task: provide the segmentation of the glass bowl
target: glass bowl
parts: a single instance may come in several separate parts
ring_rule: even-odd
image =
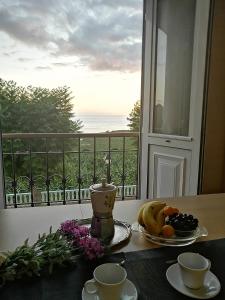
[[[145,230],[145,228],[140,225],[136,222],[132,225],[132,230],[141,232],[147,240],[154,243],[159,245],[170,246],[174,246],[176,247],[189,245],[195,242],[198,238],[205,237],[209,234],[208,233],[207,229],[203,226],[199,225],[198,226],[195,230],[187,232],[179,232],[182,234],[188,234],[188,236],[178,236],[176,233],[173,237],[167,238],[166,238],[160,235],[155,235],[151,234]]]
[[[175,230],[175,235],[178,237],[190,237],[195,235],[197,228],[193,230]]]

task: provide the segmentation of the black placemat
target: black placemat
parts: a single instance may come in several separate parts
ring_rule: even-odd
[[[211,270],[219,279],[222,287],[219,295],[213,299],[225,299],[225,294],[224,290],[225,282],[225,238],[217,240],[197,243],[184,247],[177,248],[173,247],[164,247],[157,249],[125,253],[126,260],[125,267],[127,269],[128,277],[135,285],[138,291],[139,300],[177,300],[188,299],[188,297],[181,294],[171,287],[166,278],[166,270],[176,259],[179,254],[186,251],[197,252],[205,256],[211,260],[212,265]]]
[[[125,258],[123,253],[118,253],[113,255],[107,256],[97,261],[93,262],[87,261],[83,259],[80,259],[75,267],[69,269],[67,268],[64,269],[62,268],[55,270],[51,276],[44,275],[44,277],[40,278],[34,278],[29,280],[13,282],[8,284],[0,290],[0,300],[81,300],[81,295],[82,289],[84,284],[87,280],[92,278],[93,271],[97,265],[106,262],[120,262]]]
[[[85,281],[91,278],[94,268],[99,264],[106,262],[119,262],[126,258],[125,267],[128,273],[128,277],[135,285],[138,291],[139,300],[177,300],[188,299],[188,297],[182,295],[172,288],[166,279],[165,272],[170,265],[170,261],[176,260],[177,255],[185,251],[190,251],[197,252],[209,258],[212,263],[212,271],[220,280],[222,288],[220,294],[213,299],[220,300],[225,299],[225,295],[223,287],[225,286],[225,238],[218,240],[201,242],[185,247],[178,248],[164,247],[156,249],[139,251],[126,253],[120,253],[107,256],[96,262],[91,263],[84,260],[80,260],[74,269],[59,269],[51,276],[38,279],[33,279],[29,281],[20,281],[9,284],[0,290],[0,300],[80,300],[82,288]]]

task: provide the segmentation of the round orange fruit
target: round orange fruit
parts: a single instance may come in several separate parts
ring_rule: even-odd
[[[162,233],[163,237],[168,238],[173,236],[175,232],[174,228],[170,225],[164,225],[162,228]]]
[[[179,213],[179,210],[176,208],[169,206],[165,206],[164,209],[164,213],[166,216],[170,216],[174,214],[175,213]]]

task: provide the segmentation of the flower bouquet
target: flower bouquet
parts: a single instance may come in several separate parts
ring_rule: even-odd
[[[92,238],[89,233],[89,229],[87,227],[79,225],[76,220],[68,220],[61,224],[60,228],[56,232],[52,232],[52,227],[48,234],[39,235],[37,241],[32,245],[28,245],[28,238],[22,246],[17,247],[13,252],[9,251],[5,253],[0,253],[0,286],[4,286],[6,282],[29,277],[40,276],[43,274],[44,270],[47,270],[50,275],[53,271],[54,267],[61,266],[74,265],[78,257],[83,256],[88,260],[92,260],[104,255],[104,248],[96,238]]]
[[[89,230],[87,227],[79,225],[77,221],[75,220],[68,220],[61,224],[60,230],[64,236],[66,236],[68,240],[72,245],[75,249],[79,249],[80,252],[83,253],[86,258],[90,260],[100,257],[104,255],[104,248],[101,244],[99,240],[90,236]]]

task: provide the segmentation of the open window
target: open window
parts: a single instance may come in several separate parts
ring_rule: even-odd
[[[192,0],[152,0],[146,1],[145,14],[143,80],[142,103],[143,113],[141,139],[141,151],[142,155],[141,164],[141,180],[142,198],[173,197],[197,194],[200,150],[202,117],[207,40],[210,1]]]
[[[0,36],[2,47],[0,53],[1,66],[0,83],[0,101],[3,137],[2,142],[5,189],[5,203],[7,207],[15,207],[75,203],[80,203],[90,198],[89,186],[105,177],[118,186],[117,199],[132,199],[138,197],[138,156],[139,134],[135,121],[139,121],[136,111],[129,116],[136,102],[140,100],[143,11],[143,0],[109,1],[85,1],[81,0],[69,1],[56,1],[50,5],[48,1],[38,2],[26,0],[24,1],[4,1],[0,3],[0,15],[2,16],[0,24]],[[6,106],[12,102],[14,107]],[[140,111],[140,107],[137,103],[137,110]],[[127,119],[131,120],[131,127]]]

